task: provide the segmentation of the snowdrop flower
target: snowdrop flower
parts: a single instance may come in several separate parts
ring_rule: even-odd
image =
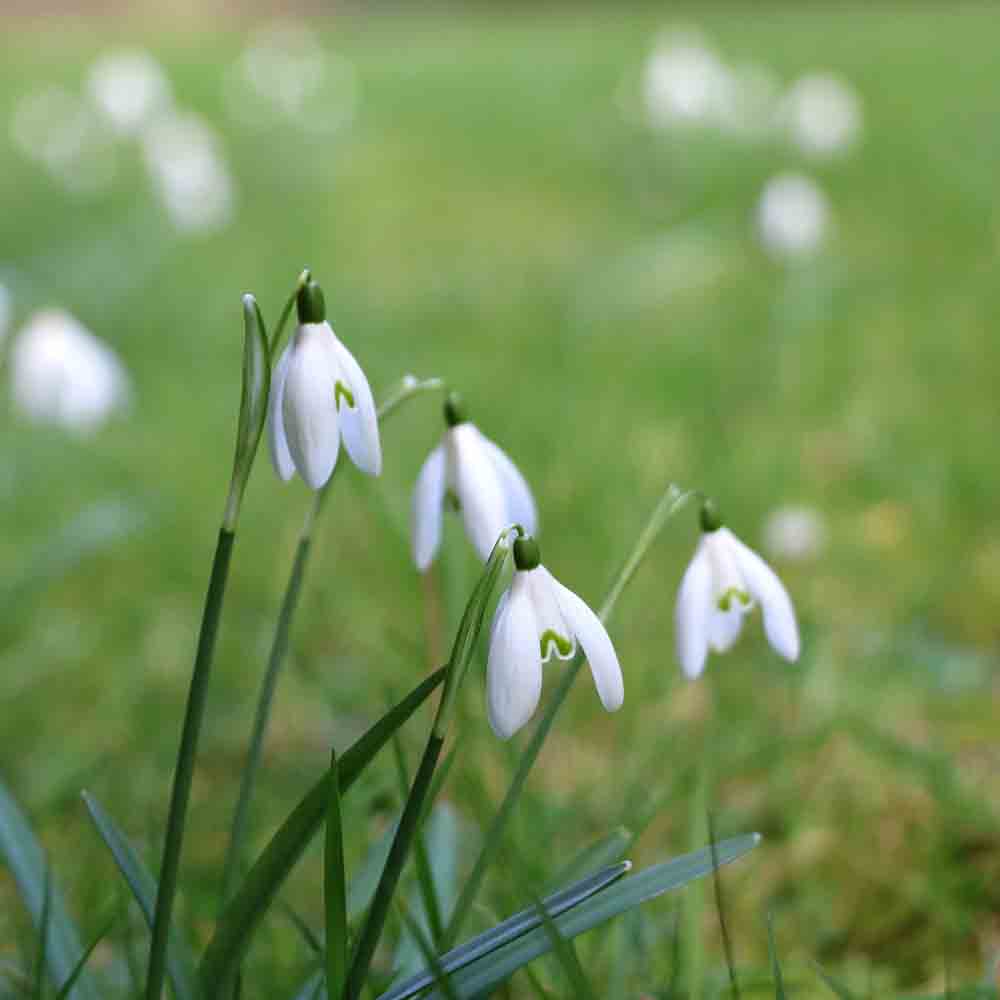
[[[10,128],[12,142],[22,154],[45,169],[49,176],[71,195],[83,197],[96,196],[107,190],[114,179],[116,167],[112,138],[100,117],[90,105],[75,93],[63,87],[54,85],[17,99]]]
[[[218,135],[208,122],[195,114],[171,112],[156,119],[142,132],[142,146],[145,163],[155,190],[173,227],[179,232],[192,234],[212,232],[225,227],[232,219],[236,201],[235,184],[222,154]]]
[[[69,314],[61,310],[50,309],[34,314],[14,341],[11,352],[12,395],[15,406],[31,420],[58,424],[81,433],[92,433],[115,412],[127,406],[131,396],[130,378],[117,355]]]
[[[168,108],[171,103],[171,88],[162,67],[150,53],[142,50],[119,50],[102,55],[92,67],[88,75],[87,87],[94,102],[117,132],[122,135],[133,135],[152,117]]]
[[[851,86],[839,77],[830,74],[815,73],[804,76],[794,83],[783,100],[782,115],[792,142],[805,155],[820,158],[830,157],[849,151],[859,138],[862,128],[862,113],[860,100]]]
[[[808,560],[819,555],[825,547],[827,539],[826,525],[821,513],[809,507],[797,506],[785,506],[774,510],[768,517],[764,526],[763,537],[765,550],[774,557],[794,561]]]
[[[537,532],[537,513],[535,503],[526,481],[508,456],[466,419],[461,399],[453,392],[445,402],[444,413],[448,428],[441,443],[431,453],[421,468],[413,494],[411,516],[413,559],[421,573],[429,567],[439,547],[444,506],[449,493],[461,512],[466,533],[481,558],[487,560],[499,533],[516,523],[531,535]]]
[[[643,96],[649,118],[655,127],[684,123],[715,124],[731,102],[733,94],[733,79],[729,70],[718,56],[695,36],[681,36],[659,46],[647,62],[643,82]]]
[[[758,204],[757,221],[760,238],[765,248],[774,255],[791,259],[806,257],[816,252],[821,246],[827,231],[830,211],[826,196],[815,183],[803,175],[788,173],[773,177],[765,187]]]
[[[364,472],[375,477],[381,473],[382,459],[376,410],[369,382],[357,362],[326,321],[325,301],[320,286],[312,279],[299,290],[297,301],[299,325],[274,368],[268,414],[268,434],[272,460],[277,474],[286,482],[297,471],[312,489],[321,489],[331,476],[337,460],[341,437],[353,463]]]
[[[682,580],[678,596],[675,619],[677,654],[685,674],[693,680],[703,672],[709,649],[721,653],[730,649],[740,634],[743,617],[753,609],[755,601],[761,605],[766,635],[772,647],[786,660],[793,662],[798,658],[800,646],[797,623],[789,596],[777,576],[764,561],[723,525],[713,503],[706,501],[701,510],[702,537]]]
[[[531,536],[517,538],[513,546],[515,570],[511,584],[498,603],[492,627],[487,666],[487,699],[490,724],[496,734],[505,741],[528,722],[539,703],[542,685],[542,666],[553,657],[564,660],[573,658],[578,642],[589,662],[598,694],[605,709],[615,711],[622,705],[624,694],[622,674],[617,656],[607,632],[597,615],[574,593],[559,583],[541,564],[538,544]]]

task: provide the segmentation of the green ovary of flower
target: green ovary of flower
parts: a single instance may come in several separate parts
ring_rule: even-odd
[[[554,645],[557,651],[557,655],[564,658],[569,656],[572,650],[573,646],[572,642],[551,629],[547,629],[540,637],[540,648],[543,661],[549,654],[549,648],[550,644]]]

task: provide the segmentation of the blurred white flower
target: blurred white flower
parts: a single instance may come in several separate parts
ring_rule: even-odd
[[[794,661],[798,658],[800,645],[795,613],[785,588],[764,560],[722,525],[707,504],[702,513],[702,535],[694,556],[685,573],[679,590],[675,614],[675,634],[678,659],[686,676],[696,679],[703,671],[709,650],[722,653],[730,649],[740,634],[743,617],[753,609],[755,601],[761,605],[766,635],[772,647],[786,660]]]
[[[734,100],[734,81],[731,73],[722,60],[695,35],[679,35],[662,41],[646,62],[642,84],[644,103],[651,123],[659,127],[681,123],[717,124],[726,114]]]
[[[857,143],[862,130],[863,116],[860,98],[848,82],[831,74],[816,73],[803,76],[793,84],[781,102],[781,117],[793,144],[805,155],[823,158],[847,152]]]
[[[822,515],[815,509],[799,506],[787,506],[776,509],[767,517],[763,532],[764,547],[773,558],[791,561],[811,560],[823,552],[827,541],[827,528]]]
[[[94,102],[119,134],[128,135],[134,134],[148,121],[166,111],[172,100],[170,84],[162,67],[150,53],[142,50],[123,49],[106,53],[98,58],[88,74],[87,88]]]
[[[354,116],[357,100],[357,74],[348,62],[325,51],[314,33],[302,23],[280,22],[261,29],[252,37],[247,47],[226,77],[224,93],[231,114],[248,126],[262,128],[271,125],[275,119],[290,120],[310,131],[331,132],[350,122]]]
[[[35,313],[20,332],[12,345],[10,361],[13,403],[27,417],[35,421],[55,423],[78,432],[89,433],[95,431],[114,413],[127,407],[132,395],[130,378],[115,352],[91,333],[71,315],[62,310],[50,309]]]
[[[757,224],[760,239],[766,249],[774,255],[789,258],[805,257],[814,253],[821,247],[828,229],[830,210],[828,201],[822,190],[808,177],[792,173],[776,175],[766,184],[757,206]]]
[[[499,738],[507,740],[530,719],[539,702],[542,685],[542,666],[554,656],[565,661],[574,657],[578,642],[588,660],[599,697],[606,710],[614,711],[621,707],[624,696],[623,679],[618,658],[604,625],[580,597],[561,584],[541,565],[538,545],[532,537],[521,537],[513,543],[515,570],[510,586],[498,602],[493,622],[487,662],[487,700],[490,725]]]
[[[381,473],[382,458],[376,410],[368,380],[352,355],[336,336],[325,317],[325,305],[320,287],[311,280],[298,294],[299,324],[274,369],[269,403],[268,426],[272,462],[280,478],[287,481],[297,470],[309,487],[318,490],[330,479],[338,456],[341,437],[352,461],[364,472],[375,477]]]
[[[234,211],[235,197],[234,184],[220,149],[220,143],[216,131],[202,118],[192,113],[168,113],[143,130],[142,139],[144,159],[156,191],[174,227],[182,233],[210,232],[224,227],[230,222]]]
[[[440,545],[443,511],[449,490],[460,510],[466,534],[481,558],[487,559],[500,533],[514,524],[519,524],[529,535],[537,532],[537,512],[533,497],[526,481],[509,457],[465,418],[460,399],[452,393],[445,404],[445,418],[448,425],[443,441],[431,453],[420,470],[413,494],[411,514],[411,537],[414,562],[421,573],[429,567]]]
[[[109,187],[115,175],[116,165],[111,137],[93,108],[86,102],[64,87],[52,86],[20,98],[15,106],[11,122],[11,136],[13,144],[27,158],[39,165],[70,194],[84,197],[99,194]]]

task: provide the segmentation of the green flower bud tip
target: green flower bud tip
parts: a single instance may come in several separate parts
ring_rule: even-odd
[[[326,311],[324,295],[319,284],[310,278],[299,290],[296,299],[299,324],[320,323],[326,319]]]
[[[717,504],[713,499],[705,499],[702,505],[699,516],[701,528],[704,533],[711,533],[720,529],[723,525],[723,520]]]
[[[531,536],[526,535],[515,540],[513,544],[513,556],[516,570],[526,571],[536,569],[540,564],[540,548],[536,540]]]
[[[464,401],[461,395],[455,392],[450,392],[447,397],[444,404],[444,416],[446,423],[450,428],[467,421]]]

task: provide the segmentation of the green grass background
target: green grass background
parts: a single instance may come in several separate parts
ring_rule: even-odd
[[[808,503],[827,517],[831,544],[818,561],[778,567],[796,601],[805,640],[801,664],[789,668],[765,647],[756,618],[734,653],[711,661],[704,684],[686,684],[671,653],[673,596],[697,535],[693,509],[670,526],[623,603],[612,630],[627,678],[625,708],[606,717],[586,679],[575,689],[533,776],[483,901],[505,914],[591,840],[620,824],[643,833],[629,856],[654,862],[690,846],[703,773],[720,836],[760,829],[765,844],[725,875],[730,928],[746,990],[767,988],[765,911],[772,910],[786,974],[803,995],[821,990],[808,959],[816,959],[860,991],[935,990],[984,977],[1000,940],[1000,869],[997,614],[1000,598],[998,491],[1000,72],[995,5],[917,4],[510,9],[345,16],[319,22],[324,42],[358,69],[361,99],[353,126],[326,139],[287,126],[250,134],[227,119],[219,92],[248,25],[151,27],[136,21],[10,21],[0,40],[0,111],[7,123],[17,97],[53,80],[78,89],[93,56],[119,42],[147,44],[165,63],[179,101],[217,123],[239,188],[237,219],[224,233],[192,240],[174,236],[150,195],[137,152],[124,150],[113,194],[84,203],[68,197],[0,137],[0,267],[12,281],[19,309],[64,305],[121,352],[137,382],[133,413],[87,441],[21,423],[8,408],[0,429],[0,690],[2,774],[38,824],[75,912],[91,928],[118,894],[116,875],[85,820],[76,792],[89,786],[155,864],[213,539],[224,502],[239,391],[240,293],[252,289],[272,319],[304,264],[323,282],[335,327],[365,367],[377,394],[405,371],[444,376],[467,396],[474,419],[519,462],[541,502],[545,564],[595,605],[667,481],[715,493],[738,534],[758,546],[764,516],[782,502]],[[339,748],[425,671],[423,605],[405,534],[410,487],[442,427],[436,399],[419,400],[385,430],[382,480],[345,473],[327,509],[277,706],[253,823],[257,847]],[[248,488],[195,788],[179,911],[196,942],[210,934],[222,852],[258,681],[307,496],[300,482],[282,486],[262,460]],[[815,67],[844,73],[864,99],[865,141],[849,158],[813,168],[781,144],[650,132],[620,112],[659,28],[696,22],[732,62],[762,61],[785,82]],[[675,945],[679,900],[664,899],[618,930],[591,934],[580,954],[599,985],[617,964],[628,996],[720,988],[725,978],[714,908],[703,907],[704,979],[690,937]],[[837,227],[824,255],[797,269],[775,265],[756,244],[752,217],[759,189],[774,171],[804,166],[830,194]],[[467,688],[458,760],[444,793],[460,817],[459,864],[501,795],[518,753],[488,731],[478,673]],[[288,995],[307,957],[299,937],[277,916],[257,938],[249,996]],[[350,798],[351,859],[384,828],[399,798],[390,754]],[[31,955],[30,935],[6,874],[0,870],[0,958]],[[321,925],[318,853],[311,853],[286,896],[315,925]],[[453,531],[440,581],[450,599],[472,584],[475,565]],[[79,547],[80,511],[91,531],[111,527],[108,544]],[[710,281],[682,280],[708,253],[718,271]],[[561,996],[560,972],[539,962],[537,978]],[[138,924],[120,933],[141,955],[145,939]],[[532,995],[522,976],[510,995]]]

